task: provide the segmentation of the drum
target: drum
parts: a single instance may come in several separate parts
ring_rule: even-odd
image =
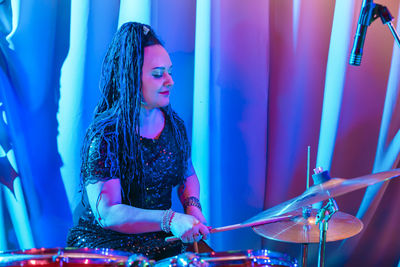
[[[60,248],[56,248],[50,249],[43,248],[39,249],[34,249],[8,252],[0,254],[0,266],[68,266],[74,267],[77,266],[134,266],[150,266],[148,259],[141,255],[124,252],[108,249],[91,249],[87,248],[77,249],[68,248],[64,249]]]
[[[298,264],[296,259],[285,254],[280,253],[267,250],[259,250],[257,251],[250,250],[246,251],[238,251],[218,252],[194,254],[195,253],[186,253],[156,262],[155,267],[172,266],[194,266],[205,267],[216,266],[220,267],[225,266],[248,266],[265,267],[269,266],[278,267],[297,267]]]

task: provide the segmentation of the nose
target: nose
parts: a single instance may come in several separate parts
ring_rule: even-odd
[[[164,74],[165,74],[164,86],[167,87],[171,87],[175,84],[174,83],[172,76],[169,73],[165,72]]]

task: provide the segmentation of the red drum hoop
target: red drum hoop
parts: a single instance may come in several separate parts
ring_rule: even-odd
[[[7,252],[0,254],[0,266],[77,266],[126,266],[130,266],[134,261],[138,259],[147,261],[147,259],[140,255],[109,249],[97,249],[83,248],[79,249],[69,248],[50,248],[52,249],[42,248],[38,249],[33,249]]]

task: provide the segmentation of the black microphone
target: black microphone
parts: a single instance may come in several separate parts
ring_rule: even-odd
[[[373,20],[373,16],[374,12],[373,12],[375,5],[372,0],[363,0],[360,12],[357,29],[355,34],[353,46],[350,57],[349,64],[351,65],[360,66],[363,52],[363,48],[367,31],[368,26],[370,25]]]

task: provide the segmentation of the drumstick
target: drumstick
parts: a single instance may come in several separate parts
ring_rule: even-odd
[[[283,220],[292,217],[292,215],[284,215],[286,216],[275,217],[261,221],[244,224],[240,223],[241,224],[237,224],[215,228],[210,229],[210,234],[215,233],[233,230],[260,225],[271,223]],[[167,242],[171,242],[180,240],[178,237],[172,236],[165,238],[166,243]]]
[[[198,242],[195,241],[193,244],[194,251],[195,253],[199,253]]]

